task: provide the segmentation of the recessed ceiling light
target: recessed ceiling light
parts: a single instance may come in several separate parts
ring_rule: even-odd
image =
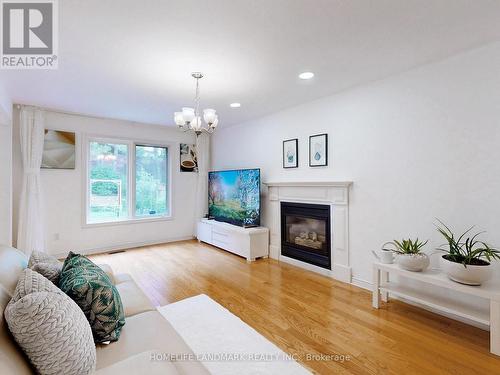
[[[235,102],[236,103],[231,103],[230,106],[232,108],[239,108],[241,107],[241,103]]]
[[[304,72],[300,74],[299,73],[299,78],[303,80],[308,80],[313,78],[314,77],[314,73],[310,72]]]

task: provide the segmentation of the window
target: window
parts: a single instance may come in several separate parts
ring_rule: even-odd
[[[89,171],[89,200],[88,223],[122,220],[128,218],[128,146],[124,144],[110,143],[90,142]]]
[[[156,215],[167,215],[167,148],[163,147],[157,147],[137,145],[135,147],[136,162],[135,177],[135,216],[142,217]]]
[[[138,219],[165,217],[169,215],[169,186],[168,163],[168,148],[164,146],[156,146],[136,143],[107,140],[89,140],[88,145],[87,200],[87,212],[86,223],[90,224],[125,221]]]

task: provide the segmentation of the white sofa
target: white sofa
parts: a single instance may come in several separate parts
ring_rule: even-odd
[[[164,375],[185,374],[205,374],[209,373],[201,363],[193,359],[193,353],[174,328],[154,307],[146,296],[129,275],[125,274],[114,275],[108,266],[103,266],[104,270],[110,275],[121,296],[126,319],[126,323],[122,330],[120,338],[117,342],[106,345],[98,345],[96,349],[97,355],[97,362],[95,375],[126,374],[160,374]],[[10,334],[3,313],[5,308],[9,301],[16,286],[20,274],[27,265],[28,259],[23,253],[13,248],[0,246],[0,374],[33,374],[34,370],[30,366],[29,362]],[[185,360],[169,361],[170,355],[185,358]]]

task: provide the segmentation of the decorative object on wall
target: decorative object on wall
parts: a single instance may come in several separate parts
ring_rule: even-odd
[[[309,167],[328,166],[328,134],[320,134],[314,135],[309,137]]]
[[[214,132],[218,124],[218,116],[215,109],[203,109],[203,119],[206,124],[204,126],[200,112],[200,96],[199,81],[204,75],[200,72],[194,72],[190,75],[196,80],[195,107],[186,107],[182,108],[182,112],[174,112],[174,120],[179,129],[185,131],[194,131],[197,137],[204,132],[210,134]]]
[[[180,172],[198,172],[198,161],[197,148],[195,144],[190,144],[180,143]]]
[[[298,168],[298,139],[291,139],[283,141],[283,168]]]
[[[75,134],[76,133],[45,129],[44,134],[44,144],[41,168],[52,169],[75,169]]]

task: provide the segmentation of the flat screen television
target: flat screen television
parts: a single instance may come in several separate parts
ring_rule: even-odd
[[[209,217],[219,221],[227,222],[239,226],[256,226],[260,225],[260,169],[242,169],[238,170],[215,171],[209,172],[208,197]]]

